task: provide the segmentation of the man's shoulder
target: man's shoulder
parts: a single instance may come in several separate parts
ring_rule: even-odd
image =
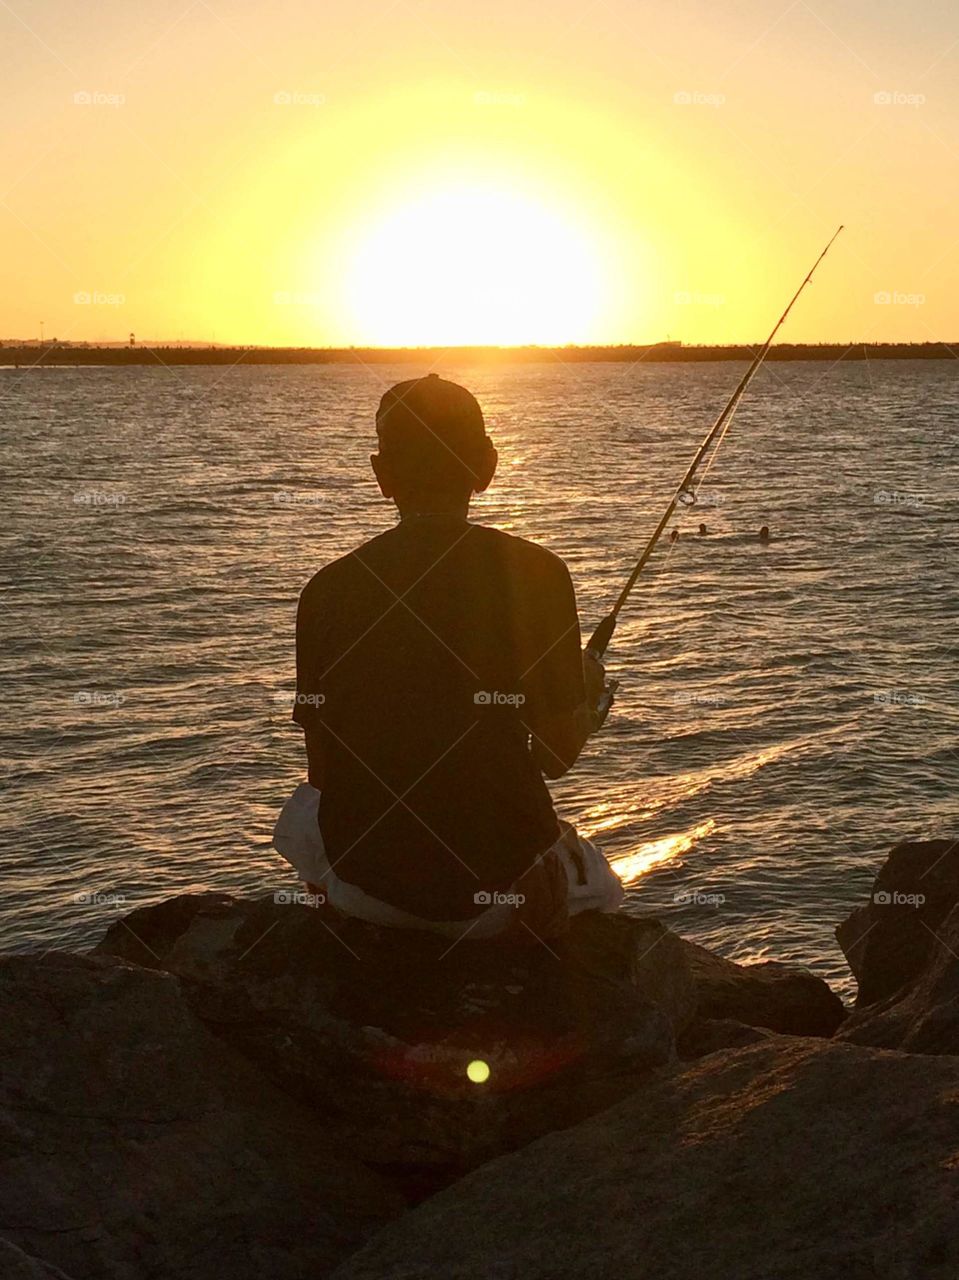
[[[394,530],[390,529],[363,543],[349,552],[331,561],[315,572],[301,591],[301,603],[309,603],[313,601],[341,591],[345,585],[364,576],[363,569],[364,555],[390,537]]]
[[[511,559],[519,566],[558,578],[568,576],[568,568],[561,557],[540,544],[496,528],[491,526],[472,525],[477,537],[487,540],[489,545],[505,558]]]
[[[560,584],[569,580],[569,572],[562,558],[541,545],[491,526],[471,522],[463,543],[481,551],[484,558],[506,564],[512,571],[546,584]],[[334,597],[341,597],[353,585],[369,578],[373,567],[397,554],[398,539],[396,527],[392,527],[325,565],[315,572],[301,592],[301,606],[309,607]]]

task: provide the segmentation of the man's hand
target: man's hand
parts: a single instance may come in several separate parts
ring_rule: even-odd
[[[615,691],[619,683],[614,680],[606,682],[604,665],[585,650],[583,658],[586,701],[591,718],[590,733],[595,733],[604,723],[612,704]]]
[[[583,654],[583,662],[584,678],[587,704],[592,708],[598,708],[601,700],[606,690],[605,669],[602,662],[594,658],[587,649]]]

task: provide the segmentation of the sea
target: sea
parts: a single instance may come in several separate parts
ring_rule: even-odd
[[[0,368],[0,786],[0,948],[14,951],[87,948],[123,913],[176,894],[206,890],[257,895],[295,886],[292,871],[270,845],[276,812],[306,771],[301,734],[291,725],[296,597],[315,569],[388,527],[395,517],[370,476],[374,407],[386,386],[433,369],[470,387],[481,401],[501,462],[491,490],[475,501],[473,518],[542,543],[567,561],[576,587],[584,638],[606,611],[744,367],[737,363],[575,363],[557,353],[538,363],[329,364],[312,366]],[[681,934],[740,962],[772,959],[808,965],[848,998],[855,989],[834,935],[835,925],[868,897],[874,876],[895,841],[955,835],[959,786],[958,578],[959,361],[767,362],[752,385],[694,503],[683,504],[624,611],[606,662],[620,686],[611,716],[571,773],[551,786],[559,812],[600,844],[628,888],[626,911],[657,915]]]

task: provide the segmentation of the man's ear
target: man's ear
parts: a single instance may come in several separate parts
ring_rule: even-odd
[[[369,459],[381,492],[385,498],[390,499],[394,497],[394,485],[388,460],[380,454],[372,454]]]
[[[482,493],[489,487],[495,473],[498,461],[498,455],[496,449],[491,444],[480,461],[474,473],[476,478],[473,487],[474,493]]]

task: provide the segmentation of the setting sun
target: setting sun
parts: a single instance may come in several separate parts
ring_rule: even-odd
[[[557,343],[588,340],[604,302],[605,276],[600,253],[587,234],[557,212],[511,190],[464,186],[433,191],[374,219],[358,233],[344,289],[353,324],[372,342],[383,345]]]

